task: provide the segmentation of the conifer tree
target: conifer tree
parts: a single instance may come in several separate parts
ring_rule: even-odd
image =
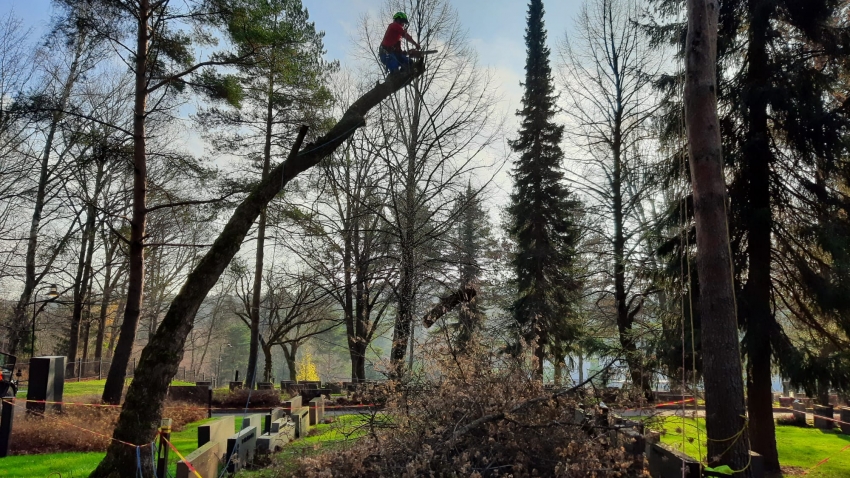
[[[574,339],[575,327],[570,325],[571,308],[579,285],[575,275],[576,245],[580,237],[576,225],[580,205],[564,184],[563,153],[560,147],[564,128],[554,122],[556,94],[554,90],[543,18],[544,12],[542,0],[530,0],[526,36],[527,52],[525,90],[520,111],[521,125],[518,138],[510,143],[514,152],[519,154],[513,169],[515,184],[508,212],[511,217],[510,232],[517,246],[513,264],[516,274],[517,297],[512,307],[515,323],[521,336],[533,344],[538,377],[542,379],[543,361],[557,345]]]
[[[471,284],[476,284],[480,282],[482,271],[482,260],[490,244],[490,227],[486,212],[482,206],[481,198],[469,184],[466,190],[461,193],[458,198],[459,218],[455,230],[455,261],[458,265],[458,285],[462,288]],[[460,308],[457,321],[454,325],[455,333],[454,339],[456,347],[461,351],[465,350],[467,344],[477,330],[481,328],[485,317],[480,298],[477,296]]]
[[[850,334],[847,257],[850,251],[847,189],[850,179],[846,165],[846,142],[842,136],[848,125],[844,79],[848,32],[840,4],[826,0],[816,0],[803,6],[794,1],[741,0],[721,3],[717,57],[722,65],[719,87],[723,149],[729,178],[731,247],[734,260],[739,322],[746,333],[742,344],[746,362],[750,441],[753,450],[764,456],[766,471],[779,472],[772,407],[771,378],[776,366],[794,384],[823,399],[830,386],[845,391],[850,385],[845,369],[850,357],[845,351]],[[660,38],[682,38],[673,24],[653,30]],[[674,11],[679,0],[658,0],[659,11]],[[660,82],[670,87],[670,97],[675,97],[675,79]]]

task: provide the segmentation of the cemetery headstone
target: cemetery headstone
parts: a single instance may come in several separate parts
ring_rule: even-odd
[[[302,406],[302,397],[299,395],[291,397],[288,401],[283,402],[283,408],[291,413],[294,410],[300,409]]]
[[[26,408],[35,412],[43,412],[47,409],[58,412],[62,410],[61,404],[51,404],[48,408],[42,403],[34,403],[33,400],[55,402],[63,402],[66,362],[66,356],[45,356],[30,358],[30,365]]]
[[[698,478],[701,476],[701,464],[687,455],[658,442],[654,444],[647,444],[646,449],[647,462],[650,474],[654,478],[681,478],[685,477]]]
[[[850,435],[850,407],[842,407],[840,410],[840,421],[843,422],[839,424],[842,433]]]
[[[198,427],[198,446],[200,447],[210,442],[217,443],[223,447],[226,446],[227,439],[233,435],[235,428],[235,416],[228,415],[204,424]]]
[[[309,422],[312,427],[322,422],[324,418],[324,411],[325,407],[324,398],[320,396],[313,399],[309,402]]]
[[[257,390],[273,390],[274,388],[274,384],[270,382],[258,382],[257,385]]]
[[[252,426],[257,428],[258,431],[262,430],[263,426],[263,415],[259,414],[252,414],[244,417],[242,422],[241,429],[245,429]]]
[[[816,428],[827,430],[830,430],[835,427],[833,405],[814,405],[814,424]]]
[[[780,396],[779,401],[781,407],[787,408],[791,407],[794,401],[794,399],[790,397],[781,397]]]
[[[243,385],[241,381],[233,381],[229,382],[229,391],[233,391],[237,389],[242,389]]]
[[[265,420],[263,428],[263,433],[270,433],[271,423],[287,416],[289,414],[282,408],[273,408],[270,413],[265,416]]]
[[[794,419],[795,424],[799,426],[806,426],[806,407],[801,401],[795,400],[792,404],[792,412]]]
[[[177,478],[193,478],[197,475],[189,470],[188,462],[203,477],[208,476],[217,477],[220,471],[221,459],[227,448],[227,439],[234,435],[235,423],[235,417],[231,415],[222,417],[199,426],[198,431],[198,449],[186,456],[184,461],[177,461]]]
[[[296,438],[302,438],[306,436],[309,430],[310,425],[309,418],[309,408],[304,407],[290,411],[290,416],[295,425]]]
[[[226,458],[225,460],[228,464],[227,469],[229,473],[234,473],[242,469],[252,462],[254,457],[258,435],[256,426],[249,426],[227,439]]]

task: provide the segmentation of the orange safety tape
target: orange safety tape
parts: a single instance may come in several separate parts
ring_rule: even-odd
[[[651,407],[641,407],[622,410],[625,411],[641,410],[649,408],[657,408],[665,406],[682,404],[694,401],[696,399],[692,398],[686,400],[670,402],[654,405]]]
[[[177,455],[180,459],[189,469],[189,470],[195,474],[197,478],[202,478],[198,471],[194,468],[190,462],[186,461],[185,457],[179,452],[175,446],[160,433],[160,439],[166,443]]]
[[[834,422],[840,424],[846,425],[850,425],[850,422],[846,422],[832,418],[830,418],[823,416],[818,415],[817,417],[821,419]],[[786,407],[777,407],[777,409],[783,410],[791,412],[795,411],[797,410],[790,409]]]
[[[120,440],[110,436],[103,434],[94,431],[63,420],[51,415],[47,415],[41,412],[34,410],[23,409],[30,413],[34,413],[48,419],[50,419],[74,428],[85,431],[94,435],[114,441],[134,448],[140,446],[124,441]],[[4,402],[10,403],[19,408],[23,408],[15,403],[14,399],[12,400],[3,399]],[[148,444],[141,446],[147,446]]]
[[[69,402],[50,401],[40,400],[27,400],[17,399],[21,402],[55,405],[84,406],[92,407],[115,408],[121,408],[122,405],[101,404],[91,403]],[[211,410],[245,410],[245,407],[237,406],[232,407],[163,407],[167,410],[200,410],[204,411]],[[375,404],[354,404],[352,405],[326,405],[324,409],[357,408],[362,408],[375,407]],[[272,408],[281,408],[288,411],[291,407],[254,407],[246,410],[269,410]]]

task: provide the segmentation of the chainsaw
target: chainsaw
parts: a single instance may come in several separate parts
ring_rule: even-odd
[[[412,58],[423,58],[428,55],[434,54],[438,52],[438,50],[419,50],[413,49],[415,50],[409,50],[407,53],[408,56]]]

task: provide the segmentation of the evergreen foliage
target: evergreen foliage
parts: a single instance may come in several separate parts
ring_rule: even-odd
[[[484,256],[491,246],[491,240],[490,227],[487,212],[482,206],[481,199],[475,190],[470,185],[459,196],[457,202],[460,210],[455,232],[454,245],[456,249],[453,259],[458,268],[458,284],[461,288],[469,284],[479,284],[481,280]],[[480,297],[475,297],[459,309],[457,321],[453,327],[456,331],[455,338],[455,344],[460,350],[464,350],[472,337],[482,326],[485,319],[484,309]]]
[[[747,370],[752,448],[766,457],[766,469],[779,471],[770,406],[770,383],[774,364],[791,383],[824,401],[830,388],[845,390],[850,386],[847,347],[850,342],[849,271],[846,264],[850,248],[848,215],[850,174],[847,161],[846,62],[849,34],[841,5],[829,0],[808,2],[756,0],[721,2],[718,54],[722,66],[719,93],[723,146],[729,177],[731,246],[734,259],[739,321],[746,334],[743,341]],[[668,118],[675,121],[676,78],[670,75],[659,83],[668,90]],[[681,38],[679,28],[673,23],[650,28],[658,41]],[[656,1],[662,11],[673,12],[678,1]],[[667,140],[674,140],[675,127],[669,124]],[[764,417],[752,415],[762,409]]]
[[[513,264],[516,274],[517,298],[511,308],[522,339],[535,343],[538,373],[542,376],[542,362],[556,346],[574,339],[575,327],[569,322],[579,284],[574,271],[576,251],[579,235],[577,228],[579,203],[564,184],[563,153],[560,147],[564,128],[554,122],[556,94],[554,90],[543,18],[544,11],[542,0],[532,0],[529,4],[526,34],[527,53],[525,90],[522,101],[523,108],[517,113],[521,120],[519,137],[510,143],[514,152],[520,154],[513,169],[515,184],[509,208],[511,223],[509,230],[517,245]]]

